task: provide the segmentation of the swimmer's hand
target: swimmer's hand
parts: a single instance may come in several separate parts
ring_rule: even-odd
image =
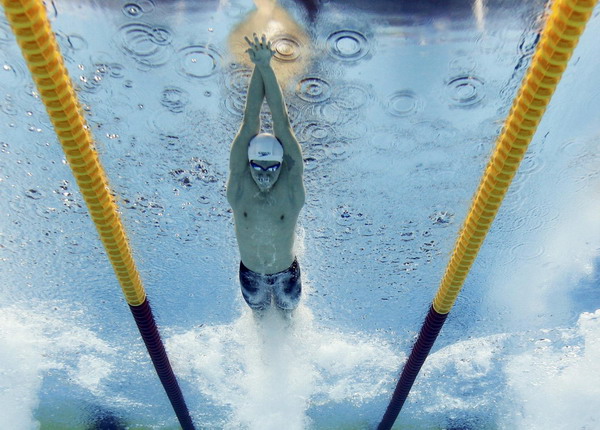
[[[274,52],[271,47],[271,42],[267,40],[266,35],[263,34],[259,41],[257,34],[254,33],[252,42],[248,37],[245,37],[246,42],[249,44],[250,48],[246,50],[251,60],[255,65],[259,66],[268,66],[270,63],[270,61],[274,54]]]

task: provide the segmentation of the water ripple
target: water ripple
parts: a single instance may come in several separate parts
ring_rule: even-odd
[[[6,114],[12,116],[16,115],[17,113],[18,112],[13,99],[10,95],[6,95],[3,101],[0,101],[0,111],[1,111]]]
[[[339,108],[337,104],[331,103],[324,103],[320,104],[311,104],[302,109],[302,117],[306,119],[314,120],[331,124],[336,125],[344,124],[348,116],[346,111]]]
[[[239,94],[230,94],[224,99],[224,104],[225,108],[229,113],[239,117],[243,116],[244,112],[246,97]]]
[[[459,55],[451,60],[449,64],[449,70],[454,73],[458,73],[460,74],[473,72],[477,67],[477,62],[472,56],[468,55]]]
[[[172,115],[172,114],[157,110],[155,113],[148,118],[147,123],[150,130],[154,135],[161,136],[174,136],[178,139],[183,136],[187,136],[190,132],[189,125],[186,121],[186,118],[180,115]]]
[[[321,145],[335,138],[335,131],[332,126],[316,121],[306,121],[296,125],[296,133],[299,141],[311,144],[312,145]]]
[[[351,62],[359,60],[367,55],[370,49],[367,38],[361,33],[351,30],[342,30],[332,33],[327,40],[327,49],[331,56],[338,60]]]
[[[76,34],[66,35],[66,40],[70,48],[76,51],[84,50],[88,48],[88,44],[84,37],[80,35]]]
[[[533,32],[530,30],[528,30],[523,33],[519,42],[518,48],[519,54],[523,57],[528,58],[532,56],[535,51],[538,42],[541,36],[541,33],[537,31]]]
[[[27,75],[24,68],[18,63],[14,64],[10,64],[1,59],[0,60],[0,80],[3,86],[7,88],[21,88],[27,80]]]
[[[416,94],[410,90],[402,90],[394,93],[387,98],[387,112],[396,117],[404,117],[412,115],[420,111],[422,107],[422,103]]]
[[[189,93],[186,91],[177,87],[167,87],[163,90],[160,103],[171,112],[176,113],[182,113],[189,102]]]
[[[124,52],[139,64],[145,67],[153,68],[161,66],[168,62],[172,54],[171,44],[172,36],[169,30],[161,27],[154,27],[147,24],[139,23],[133,23],[122,26],[119,31],[121,38],[121,47]]]
[[[231,64],[230,67],[231,70],[226,74],[225,84],[226,88],[236,93],[245,95],[253,72],[250,68],[241,67],[236,64]]]
[[[534,260],[544,255],[546,251],[544,247],[537,243],[520,243],[510,248],[510,254],[513,260]]]
[[[213,47],[208,45],[199,44],[185,47],[178,52],[179,60],[179,71],[182,75],[196,79],[201,79],[209,77],[215,74],[222,61],[222,57],[220,53],[216,51]]]
[[[484,90],[483,92],[484,81],[476,76],[468,75],[461,75],[449,79],[446,84],[447,92],[450,98],[451,105],[458,107],[470,107],[475,106],[482,102],[484,98]]]
[[[300,57],[302,48],[301,42],[291,35],[279,35],[272,39],[272,48],[275,52],[274,57],[278,60],[284,62],[291,62],[295,61]]]
[[[0,42],[9,42],[13,40],[13,37],[12,32],[8,23],[1,21],[0,24]]]
[[[329,99],[331,95],[331,85],[326,81],[318,77],[308,77],[299,81],[296,91],[297,96],[306,102],[317,103],[322,102]]]
[[[342,109],[349,110],[356,110],[366,105],[370,98],[368,87],[358,84],[345,84],[335,88],[333,99],[334,99],[334,103]]]

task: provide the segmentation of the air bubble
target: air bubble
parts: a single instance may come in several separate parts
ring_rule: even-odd
[[[402,241],[406,242],[411,241],[415,239],[415,233],[411,231],[404,231],[399,234],[399,239]]]
[[[398,117],[404,117],[412,115],[420,111],[421,109],[421,104],[420,100],[415,93],[409,90],[401,90],[403,91],[398,91],[389,96],[387,102],[387,111],[392,115]]]
[[[154,3],[150,0],[141,0],[137,2],[130,2],[124,5],[122,8],[123,13],[127,16],[134,18],[138,18],[145,14],[152,12],[154,9]]]
[[[369,53],[369,45],[366,37],[362,34],[356,31],[350,30],[343,30],[332,33],[327,40],[327,47],[330,54],[336,59],[344,61],[357,61]]]
[[[198,79],[206,78],[212,76],[216,71],[222,59],[221,55],[212,47],[205,45],[193,45],[182,49],[178,52],[179,60],[179,72],[185,76]]]
[[[471,107],[481,103],[484,98],[483,88],[484,84],[483,80],[475,76],[467,75],[469,76],[460,76],[452,78],[447,82],[447,91],[451,101],[451,105],[458,107]]]
[[[43,198],[45,196],[38,190],[34,189],[30,189],[25,192],[25,196],[31,199],[35,200],[39,200]]]
[[[124,5],[122,9],[124,14],[127,16],[132,17],[138,17],[142,15],[143,13],[142,9],[137,4],[133,3],[129,3],[125,5]]]
[[[433,214],[429,216],[429,218],[435,226],[446,226],[452,223],[452,222],[454,218],[454,214],[446,211],[438,211]]]
[[[285,35],[281,36],[276,36],[272,41],[272,49],[275,51],[274,58],[280,61],[285,62],[292,62],[298,59],[301,53],[301,45],[299,41],[289,35]]]
[[[354,216],[348,208],[344,207],[338,207],[335,212],[336,214],[336,224],[343,226],[350,226],[354,224],[356,220],[356,216]]]
[[[331,97],[331,85],[326,81],[317,77],[309,77],[304,79],[299,82],[296,90],[298,97],[305,101],[315,103],[323,102]]]

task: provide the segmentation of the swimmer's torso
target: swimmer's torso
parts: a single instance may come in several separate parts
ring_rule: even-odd
[[[294,249],[295,227],[299,213],[304,202],[304,189],[300,180],[297,184],[292,184],[288,173],[284,170],[271,190],[266,193],[261,193],[248,171],[238,179],[230,178],[228,186],[228,199],[234,213],[236,233],[242,261],[249,269],[258,273],[269,274],[280,272],[289,268],[295,258]]]

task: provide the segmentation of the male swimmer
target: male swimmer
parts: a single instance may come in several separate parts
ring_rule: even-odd
[[[288,317],[298,305],[301,293],[300,269],[294,251],[295,228],[299,213],[305,201],[305,190],[303,182],[303,161],[301,148],[294,135],[280,88],[270,62],[274,52],[265,35],[259,40],[255,33],[252,41],[245,38],[250,47],[246,52],[255,66],[250,82],[242,125],[231,146],[230,161],[230,172],[227,187],[227,199],[233,210],[236,234],[241,257],[239,276],[243,297],[250,308],[259,316],[271,306],[271,302]],[[260,133],[260,111],[265,96],[272,115],[273,130],[274,134]]]

